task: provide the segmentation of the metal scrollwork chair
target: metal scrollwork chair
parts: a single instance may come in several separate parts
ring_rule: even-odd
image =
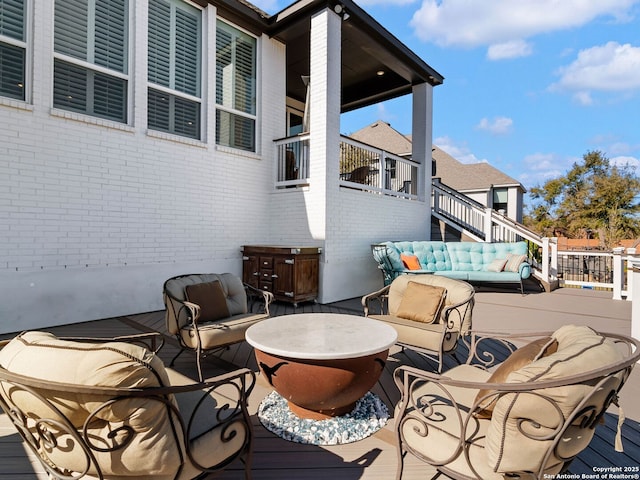
[[[610,404],[618,405],[618,394],[640,356],[640,341],[621,335],[598,333],[588,327],[567,325],[552,333],[511,335],[472,333],[469,357],[466,364],[454,367],[441,376],[406,366],[397,368],[393,376],[402,396],[395,414],[399,459],[397,479],[401,479],[405,457],[411,455],[434,467],[439,473],[455,479],[476,480],[533,479],[556,478],[558,474],[566,472],[573,458],[588,446],[601,419]],[[514,351],[494,371],[486,370],[502,355],[501,351]],[[615,449],[621,451],[620,425]],[[514,345],[524,340],[530,342],[516,349]]]
[[[115,341],[92,339],[61,339],[44,332],[26,332],[0,344],[0,405],[51,478],[61,479],[82,478],[124,478],[188,479],[220,471],[237,458],[245,462],[245,478],[250,479],[250,462],[253,433],[246,399],[254,386],[255,376],[250,370],[241,369],[197,383],[166,367],[153,351],[126,341],[128,337],[120,337]],[[140,335],[129,340],[140,341]]]
[[[444,355],[448,354],[454,357],[460,339],[465,339],[472,327],[472,315],[475,291],[473,287],[466,282],[422,273],[421,275],[401,275],[395,278],[392,283],[379,290],[361,298],[365,316],[385,322],[394,328],[398,334],[397,344],[404,348],[408,348],[436,361],[438,372],[442,371]],[[378,313],[372,313],[375,306]]]
[[[243,341],[247,329],[257,322],[269,317],[269,306],[274,297],[271,292],[262,291],[243,283],[240,278],[230,273],[212,274],[192,274],[176,276],[165,281],[163,289],[163,297],[166,308],[165,319],[168,332],[176,336],[182,349],[178,353],[171,362],[172,367],[176,358],[185,350],[195,350],[199,377],[202,381],[201,358],[209,352]]]

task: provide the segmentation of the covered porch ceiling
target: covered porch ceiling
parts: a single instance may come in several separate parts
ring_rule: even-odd
[[[345,112],[411,93],[414,85],[429,83],[434,86],[442,83],[444,78],[353,2],[349,1],[302,0],[270,18],[271,24],[268,33],[286,44],[286,90],[289,97],[305,102],[306,88],[301,77],[309,75],[310,53],[310,28],[312,15],[326,8],[331,8],[342,16],[342,50],[341,67],[342,85],[341,112]]]

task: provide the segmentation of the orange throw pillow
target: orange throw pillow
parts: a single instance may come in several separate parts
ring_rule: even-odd
[[[421,266],[418,257],[414,255],[406,254],[401,254],[400,256],[404,266],[408,269],[411,270],[420,270]]]
[[[487,381],[487,383],[502,383],[506,382],[508,375],[513,372],[528,365],[534,361],[552,354],[556,352],[558,347],[558,342],[550,337],[545,337],[536,340],[522,347],[517,349],[502,363],[498,367]],[[474,415],[479,418],[491,418],[493,409],[498,398],[496,395],[483,400],[479,404],[480,409]],[[481,389],[476,396],[476,402],[493,391],[489,389]]]

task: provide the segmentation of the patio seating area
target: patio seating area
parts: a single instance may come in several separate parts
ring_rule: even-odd
[[[355,479],[394,478],[397,464],[396,439],[392,418],[382,430],[365,439],[351,444],[332,446],[313,446],[286,441],[263,428],[256,415],[259,404],[272,390],[266,379],[259,376],[249,399],[249,409],[255,433],[252,470],[253,479],[317,479],[331,477],[338,479]],[[495,330],[504,333],[518,333],[530,331],[552,331],[565,324],[587,325],[599,331],[629,335],[631,331],[631,302],[611,300],[609,292],[575,289],[560,289],[550,293],[530,293],[524,296],[514,291],[480,288],[476,290],[473,324],[474,330]],[[640,391],[640,371],[635,369],[622,391],[620,402],[626,416],[622,429],[624,453],[614,451],[614,440],[618,419],[618,410],[614,407],[604,416],[604,424],[598,426],[590,446],[574,460],[569,469],[572,474],[594,474],[594,468],[619,467],[634,467],[640,463],[640,405],[637,401]],[[165,345],[158,354],[167,365],[180,349],[177,339],[166,332],[164,310],[145,314],[108,319],[46,329],[59,336],[76,336],[109,337],[153,331],[161,332],[165,337]],[[0,479],[48,478],[38,462],[28,454],[5,414],[0,414]],[[383,400],[391,412],[401,397],[393,379],[393,370],[402,365],[433,371],[437,370],[437,364],[410,350],[395,346],[391,349],[382,377],[371,391]],[[240,341],[219,354],[206,356],[202,362],[203,377],[207,378],[245,366],[258,372],[251,345]],[[299,313],[322,312],[364,315],[359,298],[327,305],[304,303],[295,308],[289,304],[274,302],[270,308],[271,317]],[[403,479],[425,479],[436,473],[434,468],[408,457],[405,463]],[[194,379],[198,378],[195,353],[189,351],[178,358],[173,366],[177,371]],[[238,460],[216,478],[229,479],[242,478],[244,467]],[[454,358],[445,355],[443,372],[455,365]],[[7,339],[13,335],[1,335]]]

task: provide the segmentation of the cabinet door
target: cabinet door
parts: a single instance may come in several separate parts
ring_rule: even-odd
[[[318,292],[318,282],[319,264],[317,256],[312,257],[302,257],[296,259],[295,291],[297,296],[316,296]]]
[[[258,256],[254,255],[244,255],[243,258],[243,282],[244,282],[252,286],[252,287],[259,288],[259,269],[259,260]]]
[[[295,294],[294,285],[294,271],[296,259],[293,257],[275,257],[274,262],[273,293],[277,296],[289,298],[294,298]]]

